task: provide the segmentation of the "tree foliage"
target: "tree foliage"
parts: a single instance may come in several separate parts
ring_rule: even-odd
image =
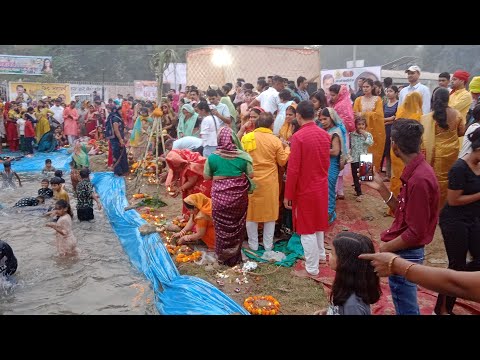
[[[165,49],[170,48],[175,50],[181,62],[185,62],[186,51],[195,46],[193,45],[74,45],[0,45],[0,54],[39,56],[52,56],[54,70],[52,75],[34,76],[35,80],[47,82],[52,80],[59,81],[83,81],[102,82],[130,82],[134,80],[154,80],[155,76],[149,65],[152,55]],[[4,75],[0,79],[11,81],[20,79],[33,78],[32,76]]]
[[[130,82],[134,80],[155,80],[155,75],[149,65],[152,55],[167,48],[175,50],[180,62],[185,62],[186,52],[191,49],[206,45],[0,45],[0,53],[12,55],[53,56],[53,75],[36,76],[2,75],[0,79],[5,80],[33,79],[37,81],[59,81]],[[356,59],[365,59],[365,66],[375,66],[382,65],[405,56],[418,56],[418,64],[424,71],[437,72],[447,71],[453,72],[457,69],[467,69],[472,75],[480,73],[480,46],[468,45],[357,45]],[[353,45],[323,45],[320,49],[322,68],[327,69],[344,68],[347,60],[352,60]],[[306,45],[292,45],[290,46],[302,48]]]
[[[365,59],[365,66],[377,66],[382,65],[400,58],[404,56],[414,56],[418,57],[417,63],[424,71],[433,72],[439,72],[448,71],[452,73],[458,69],[464,69],[470,72],[472,75],[480,73],[480,46],[468,45],[357,45],[356,59]],[[346,61],[352,60],[353,54],[353,45],[325,45],[320,48],[322,68],[328,69],[343,68],[346,66]]]

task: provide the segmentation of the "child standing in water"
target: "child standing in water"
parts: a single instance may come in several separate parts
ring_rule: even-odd
[[[94,190],[93,185],[90,181],[89,176],[90,172],[88,168],[83,168],[85,169],[80,170],[80,176],[82,180],[78,183],[77,188],[77,216],[80,221],[89,221],[94,219],[93,204],[94,200],[97,204],[99,211],[102,207],[98,196]]]
[[[54,174],[54,176],[60,178],[62,186],[64,186],[65,182],[65,180],[63,178],[63,171],[61,170],[56,170]]]
[[[46,226],[51,228],[56,231],[56,245],[59,256],[63,256],[76,255],[77,251],[76,247],[77,241],[72,231],[72,220],[73,214],[70,205],[64,200],[58,200],[55,205],[55,211],[58,217],[57,222],[51,222],[46,224]]]
[[[69,198],[68,193],[63,189],[62,180],[61,182],[62,179],[57,177],[53,177],[50,181],[52,187],[53,193],[53,198],[57,200],[65,200],[68,204],[69,202]]]
[[[14,182],[14,176],[16,177],[19,183],[19,186],[22,187],[21,181],[20,178],[17,173],[11,170],[11,165],[10,161],[6,161],[3,163],[4,169],[4,171],[0,172],[0,176],[2,180],[2,189],[11,188],[16,188],[16,186]]]
[[[370,263],[359,259],[358,256],[363,253],[375,253],[374,247],[371,239],[363,235],[351,232],[340,232],[333,241],[332,251],[329,258],[329,267],[337,272],[332,287],[332,291],[330,295],[330,306],[325,310],[316,311],[315,315],[371,315],[370,304],[374,304],[379,300],[381,293],[379,279]]]
[[[50,173],[54,173],[56,171],[55,167],[52,166],[52,162],[51,159],[46,159],[45,162],[45,166],[42,170],[42,173],[45,174]]]
[[[45,198],[49,198],[53,197],[53,190],[49,188],[49,180],[45,178],[41,182],[41,187],[38,191],[38,195],[44,196]]]

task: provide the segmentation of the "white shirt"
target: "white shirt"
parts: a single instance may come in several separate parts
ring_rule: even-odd
[[[266,91],[263,92],[255,98],[260,102],[260,106],[266,111],[264,112],[270,112],[274,115],[274,112],[278,110],[278,105],[280,102],[279,95],[278,97],[279,92],[275,89],[273,87],[269,87]]]
[[[202,146],[203,142],[203,140],[199,138],[192,136],[186,136],[174,141],[173,144],[172,148],[175,149],[186,149],[193,150],[198,148]]]
[[[22,118],[19,118],[17,121],[18,128],[19,132],[20,135],[24,135],[25,127],[26,120]]]
[[[474,123],[470,125],[465,133],[463,138],[463,142],[461,150],[460,150],[458,158],[461,158],[466,155],[472,152],[471,143],[469,139],[468,140],[468,135],[472,133],[478,128],[480,127],[480,123]],[[18,124],[18,119],[17,122]]]
[[[226,125],[216,116],[215,117],[217,128],[215,128],[215,124],[212,116],[210,115],[202,119],[201,125],[201,129],[200,133],[203,144],[203,146],[218,146],[217,139],[217,130],[220,130],[221,127]]]
[[[411,85],[402,89],[400,92],[399,97],[399,101],[398,106],[400,107],[404,101],[407,94],[413,91],[415,91],[419,92],[422,96],[422,110],[423,114],[426,114],[430,112],[431,102],[431,93],[428,87],[420,83],[415,84],[417,85],[411,86]]]
[[[216,105],[216,109],[222,117],[230,118],[231,115],[227,106],[228,105],[226,105],[222,103],[218,103],[220,104]]]
[[[62,106],[58,106],[54,105],[49,109],[54,112],[53,118],[61,124],[64,122],[63,115],[64,108]]]

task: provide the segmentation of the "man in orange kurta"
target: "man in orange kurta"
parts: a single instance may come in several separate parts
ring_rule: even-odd
[[[319,128],[313,120],[315,115],[312,101],[301,101],[297,107],[297,119],[301,127],[290,139],[291,143],[291,151],[287,171],[287,180],[285,186],[284,204],[287,209],[292,209],[293,221],[295,232],[301,235],[301,241],[305,255],[305,270],[294,271],[294,275],[301,277],[310,277],[319,281],[319,261],[326,262],[326,256],[324,242],[324,232],[328,227],[328,171],[330,163],[330,135],[324,130]]]
[[[462,124],[466,126],[466,116],[468,112],[473,101],[472,96],[470,92],[466,90],[466,85],[470,76],[468,72],[461,70],[457,70],[453,75],[451,80],[452,86],[452,90],[450,94],[449,101],[449,105],[450,107],[459,111],[462,117]],[[463,136],[459,136],[459,142],[461,148],[463,144]]]
[[[246,223],[249,247],[253,250],[258,250],[258,223],[264,223],[263,236],[263,243],[266,251],[271,251],[273,248],[273,239],[275,227],[275,222],[278,218],[279,212],[279,207],[278,203],[279,195],[278,166],[284,166],[288,159],[290,151],[288,147],[284,149],[284,144],[272,133],[274,119],[271,113],[262,113],[256,123],[257,128],[253,132],[246,135],[241,139],[245,149],[253,159],[254,179],[256,187],[253,193],[249,195],[249,200]]]

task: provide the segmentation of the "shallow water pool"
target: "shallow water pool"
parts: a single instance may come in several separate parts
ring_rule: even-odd
[[[78,241],[79,255],[73,258],[60,258],[56,252],[54,230],[45,226],[49,219],[43,216],[45,206],[24,208],[20,210],[10,209],[20,197],[36,196],[43,175],[21,174],[23,188],[0,190],[0,204],[4,207],[0,211],[0,239],[8,242],[13,249],[18,261],[18,268],[13,277],[13,284],[0,279],[0,314],[158,314],[154,304],[154,296],[149,283],[131,264],[114,233],[103,211],[98,211],[95,203],[95,220],[91,222],[79,222],[76,217],[75,202],[72,193],[69,175],[65,175],[66,189],[69,194],[74,214],[73,231]],[[54,200],[48,200],[47,205],[52,204]]]

